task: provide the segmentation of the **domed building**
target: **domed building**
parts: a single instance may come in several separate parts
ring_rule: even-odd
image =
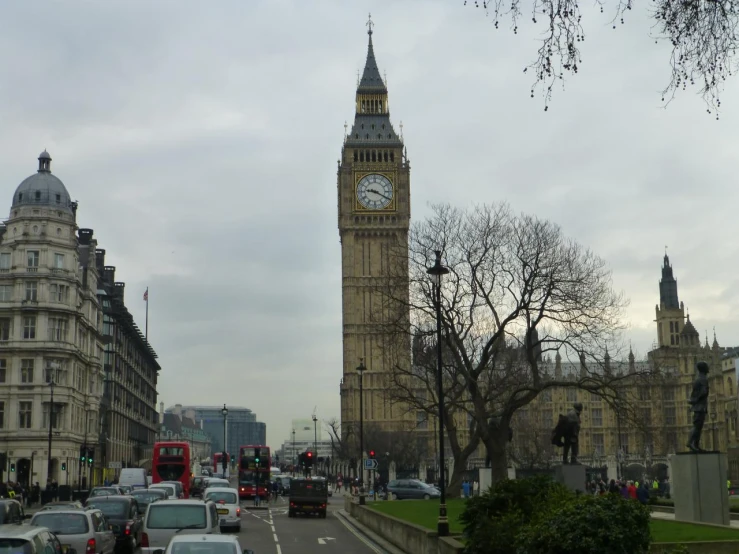
[[[45,151],[39,155],[37,172],[23,180],[14,192],[9,217],[0,228],[0,451],[6,454],[10,472],[6,479],[28,485],[37,482],[44,486],[48,479],[73,486],[83,474],[80,459],[81,448],[97,443],[100,400],[102,393],[102,313],[97,294],[96,242],[91,229],[78,229],[76,222],[77,203],[73,201],[63,182],[51,172],[51,156]]]

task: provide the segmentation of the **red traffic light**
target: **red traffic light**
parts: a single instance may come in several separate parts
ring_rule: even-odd
[[[312,452],[307,452],[307,456],[308,458],[312,458],[313,454]]]
[[[375,452],[374,450],[370,450],[369,452],[369,456],[373,458],[375,457]]]

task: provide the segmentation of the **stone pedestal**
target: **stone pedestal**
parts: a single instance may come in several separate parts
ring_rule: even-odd
[[[729,508],[729,501],[726,488],[727,470],[727,455],[719,452],[691,453],[674,454],[670,459],[672,472],[671,479],[673,486],[672,495],[674,502],[676,520],[726,525],[730,525]]]
[[[585,466],[577,464],[579,465],[563,465],[555,467],[554,480],[563,484],[568,488],[575,491],[585,492],[586,488],[586,470]]]

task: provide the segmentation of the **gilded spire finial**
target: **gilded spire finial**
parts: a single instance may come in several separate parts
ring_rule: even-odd
[[[368,20],[366,24],[366,25],[368,28],[368,34],[371,35],[373,34],[372,28],[374,25],[374,24],[371,19],[371,13],[369,13]]]
[[[402,119],[399,124],[400,133],[400,137],[402,141],[403,139],[403,124]]]

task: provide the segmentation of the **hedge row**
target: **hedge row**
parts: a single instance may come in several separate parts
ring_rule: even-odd
[[[502,481],[484,493],[469,500],[461,517],[465,529],[466,543],[465,554],[647,554],[650,543],[650,511],[638,502],[623,499],[620,494],[597,496],[576,494],[545,475],[527,479]]]

